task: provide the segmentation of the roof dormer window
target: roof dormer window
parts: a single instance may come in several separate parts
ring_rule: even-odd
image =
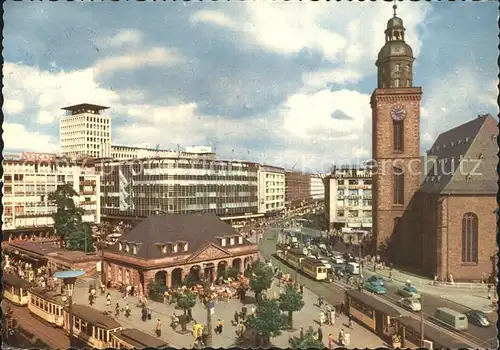
[[[162,249],[162,253],[165,254],[167,253],[167,245],[163,245],[161,251]]]
[[[226,238],[222,238],[221,241],[221,246],[224,246],[222,247],[226,246]]]
[[[467,143],[470,139],[470,137],[465,137],[465,143]]]
[[[243,242],[243,238],[244,237],[240,236],[238,238],[238,244],[242,244]]]
[[[125,250],[127,253],[130,252],[130,246],[127,242],[127,244],[125,244]]]
[[[188,251],[188,243],[186,243],[188,242],[184,243],[183,251]]]
[[[458,143],[459,145],[462,144],[463,140],[459,139],[461,140],[458,140]]]
[[[179,244],[175,243],[173,245],[173,253],[177,253],[178,251],[178,245]]]
[[[230,245],[234,245],[235,242],[234,237],[231,237],[230,240]]]
[[[133,254],[136,255],[137,253],[137,246],[135,245],[133,245]]]
[[[119,251],[122,251],[123,249],[123,245],[120,241],[118,244]]]
[[[483,154],[479,154],[478,158],[480,159],[484,159],[484,155]]]
[[[454,147],[455,146],[455,142],[453,141],[451,142],[450,143],[450,147]]]

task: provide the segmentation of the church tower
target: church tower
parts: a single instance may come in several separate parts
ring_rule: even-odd
[[[411,210],[408,206],[420,184],[420,104],[422,92],[421,87],[413,87],[413,64],[414,60],[412,48],[405,42],[405,30],[402,19],[396,16],[397,5],[393,5],[394,15],[387,23],[387,27],[385,31],[385,44],[380,51],[376,63],[378,71],[377,86],[371,97],[372,119],[372,150],[374,163],[373,176],[373,232],[375,249],[377,252],[383,243],[401,230],[406,231],[412,227],[404,227],[403,218]]]

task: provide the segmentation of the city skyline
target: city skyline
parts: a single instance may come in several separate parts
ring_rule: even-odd
[[[116,4],[101,4],[98,9],[94,4],[8,3],[5,7],[5,105],[4,141],[6,151],[28,151],[57,152],[60,108],[72,104],[88,102],[110,106],[114,142],[125,145],[172,148],[194,145],[208,145],[214,147],[221,158],[253,161],[300,170],[325,172],[331,164],[371,158],[371,115],[369,97],[376,85],[375,58],[384,40],[385,23],[392,15],[392,3],[358,4],[301,4],[301,10],[294,4],[237,3],[219,4],[173,4],[153,9],[151,4],[130,4],[116,17]],[[496,74],[496,48],[486,44],[494,41],[496,18],[489,3],[443,5],[439,3],[400,3],[397,10],[407,29],[407,42],[412,46],[416,58],[414,86],[423,86],[421,148],[422,153],[431,146],[439,133],[484,113],[496,114],[496,81],[489,78]],[[141,27],[131,19],[138,16],[152,27]],[[159,24],[167,30],[156,32]],[[50,33],[43,28],[50,22]]]

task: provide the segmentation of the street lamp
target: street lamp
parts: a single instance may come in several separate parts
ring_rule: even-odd
[[[213,301],[212,296],[210,276],[209,274],[205,274],[203,270],[200,273],[200,279],[203,284],[203,296],[202,301],[205,306],[206,310],[207,328],[207,337],[205,347],[212,347],[212,313],[211,309]]]
[[[55,272],[54,276],[59,279],[62,279],[67,291],[69,305],[68,309],[69,327],[69,335],[70,347],[73,347],[73,323],[72,304],[72,300],[74,289],[75,284],[77,277],[84,275],[84,271],[78,270],[72,270],[68,271],[63,271]]]

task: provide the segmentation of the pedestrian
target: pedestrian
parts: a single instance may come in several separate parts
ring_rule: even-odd
[[[344,335],[344,346],[347,348],[350,344],[350,333],[346,332]]]
[[[334,349],[335,347],[334,341],[332,333],[331,332],[328,336],[328,348],[330,349]]]
[[[146,307],[143,306],[141,312],[141,318],[144,323],[147,319],[147,311]]]
[[[325,315],[323,311],[320,311],[319,316],[320,327],[321,326],[322,326],[325,321]]]
[[[300,284],[300,294],[303,294],[304,292],[304,285],[302,284]]]
[[[147,308],[147,319],[150,320],[152,319],[152,312],[151,308]]]
[[[318,298],[318,304],[320,308],[322,307],[323,303],[323,297],[320,295]]]
[[[353,330],[354,328],[353,321],[349,315],[349,323],[348,321],[349,328]]]
[[[159,337],[161,337],[161,329],[162,325],[160,319],[157,319],[156,328],[156,335]]]
[[[344,346],[344,331],[342,328],[341,331],[339,333],[338,338],[338,342],[340,346]]]
[[[336,317],[335,310],[331,310],[330,313],[330,322],[333,327],[335,324],[335,319]]]
[[[125,317],[129,318],[131,313],[128,303],[127,303],[125,307]]]
[[[237,310],[235,310],[234,317],[235,326],[236,325],[238,325],[239,321],[239,312],[238,314]]]
[[[304,338],[304,331],[303,327],[300,327],[300,334],[299,336],[302,341]]]
[[[323,341],[323,336],[321,324],[318,328],[317,335],[318,333],[318,341],[322,343]]]
[[[111,306],[111,297],[109,293],[108,294],[108,295],[106,299],[106,306],[109,307]]]
[[[117,301],[115,308],[115,317],[118,318],[120,313],[120,307],[118,302]]]
[[[222,323],[221,319],[218,319],[216,327],[216,334],[222,334],[223,328],[223,321]]]

